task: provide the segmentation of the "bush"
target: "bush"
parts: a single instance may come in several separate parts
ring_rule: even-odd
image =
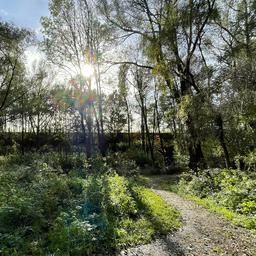
[[[179,193],[186,195],[190,195],[195,196],[201,199],[206,199],[206,202],[214,202],[217,206],[213,208],[223,207],[229,211],[233,212],[235,214],[234,221],[250,229],[256,229],[256,220],[255,216],[256,212],[256,177],[255,173],[248,172],[244,172],[240,170],[231,170],[225,169],[221,170],[217,169],[201,171],[198,176],[185,174],[179,183]],[[224,215],[230,215],[229,213]]]
[[[249,172],[254,172],[256,169],[256,150],[255,150],[251,152],[250,152],[246,155],[245,156],[241,156],[239,155],[235,157],[235,160],[237,168],[241,170],[245,170]]]
[[[86,175],[79,176],[80,172],[75,169],[67,174],[60,169],[56,169],[50,165],[56,156],[51,157],[47,156],[43,159],[36,159],[37,155],[32,155],[29,165],[25,165],[22,159],[19,166],[13,164],[13,158],[2,159],[3,164],[0,169],[0,255],[91,255],[95,253],[103,253],[144,242],[148,242],[154,235],[166,233],[177,226],[178,216],[174,210],[166,205],[159,197],[149,190],[137,185],[134,179],[120,176],[110,167],[112,159],[97,158],[92,160],[88,169],[82,170]],[[134,164],[126,166],[123,161],[124,168],[130,169]]]
[[[136,206],[136,204],[128,188],[129,183],[127,179],[116,174],[115,175],[108,178],[109,200],[108,205],[109,203],[109,211],[113,213],[116,216],[122,217],[123,216],[131,216],[136,215],[137,211]]]
[[[198,175],[195,175],[191,172],[184,173],[179,183],[179,188],[180,192],[184,193],[191,193],[201,198],[204,198],[208,196],[213,194],[218,188],[218,183],[215,182],[216,177],[217,173],[221,170],[217,169],[214,169],[210,170],[204,170],[199,172]]]
[[[74,192],[71,188],[70,184],[77,187],[82,183],[75,178],[70,178],[65,175],[59,176],[46,164],[42,166],[39,163],[32,166],[24,166],[8,165],[3,169],[0,170],[0,199],[1,203],[0,208],[0,255],[46,255],[43,253],[46,241],[47,233],[62,210],[72,208],[81,195]]]
[[[119,175],[130,176],[135,176],[139,173],[139,169],[134,160],[130,159],[127,158],[125,154],[121,153],[115,153],[109,155],[105,158],[103,158],[103,161],[107,167],[111,169],[116,171]]]
[[[142,150],[134,147],[135,148],[130,148],[130,149],[126,151],[125,156],[127,159],[131,161],[131,160],[135,161],[136,165],[137,165],[143,168],[144,167],[147,165],[152,165],[152,161],[148,155]]]
[[[76,214],[69,214],[65,212],[62,212],[53,224],[52,230],[49,234],[48,238],[50,243],[49,248],[50,251],[57,255],[89,255],[96,250],[96,246],[98,245],[94,242],[98,239],[95,233],[96,226],[90,224],[89,221],[77,218]]]

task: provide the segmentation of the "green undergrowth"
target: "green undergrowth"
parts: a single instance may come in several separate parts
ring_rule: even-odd
[[[179,182],[170,178],[160,179],[157,182],[159,188],[177,193],[185,198],[193,201],[209,209],[210,211],[218,213],[222,215],[236,225],[241,226],[250,230],[254,233],[256,233],[256,177],[254,172],[244,172],[239,170],[215,169],[210,170],[204,170],[196,175],[189,173],[183,174]]]
[[[34,156],[30,156],[32,160],[23,161],[19,159],[10,161],[2,158],[0,168],[0,255],[79,255],[91,255],[95,253],[106,253],[149,241],[155,236],[165,234],[180,226],[179,213],[173,208],[167,205],[162,198],[149,189],[144,187],[136,178],[121,176],[113,168],[110,160],[98,159],[88,164],[81,158],[74,160],[75,164],[69,173],[62,171],[60,165],[52,166],[52,160],[45,162]],[[135,167],[132,165],[127,169]]]

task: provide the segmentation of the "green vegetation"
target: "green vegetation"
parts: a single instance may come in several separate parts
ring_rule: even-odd
[[[155,229],[158,229],[160,233],[165,234],[166,234],[171,230],[180,226],[180,224],[178,220],[178,215],[177,211],[170,211],[170,207],[165,204],[163,200],[160,196],[156,196],[155,193],[148,189],[143,188],[141,187],[137,187],[135,191],[137,194],[137,198],[139,201],[141,205],[141,209],[146,209],[144,210],[147,215],[151,216],[151,220],[153,221]]]
[[[157,235],[165,234],[179,226],[179,214],[152,191],[144,187],[138,174],[176,174],[185,173],[179,184],[171,185],[165,181],[161,184],[167,189],[171,189],[225,216],[232,221],[249,229],[256,231],[256,89],[256,0],[189,0],[128,0],[48,0],[38,2],[43,5],[48,1],[48,10],[40,20],[40,32],[11,23],[16,14],[6,12],[1,7],[0,16],[0,255],[90,255],[112,251],[148,241]],[[34,17],[27,13],[26,18],[32,18],[37,27]]]
[[[221,206],[214,200],[211,197],[207,198],[200,198],[196,196],[190,195],[182,195],[186,198],[198,204],[203,206],[211,211],[222,215],[233,223],[238,226],[241,226],[250,230],[254,233],[256,234],[256,232],[255,225],[256,221],[255,217],[251,216],[248,216],[240,214],[228,209],[227,207],[223,207]]]
[[[243,172],[239,170],[217,169],[205,170],[199,173],[197,176],[192,174],[185,174],[178,184],[175,188],[178,193],[195,202],[208,208],[213,211],[223,215],[237,225],[239,225],[256,232],[256,178],[255,173],[249,172]]]
[[[156,235],[166,234],[180,225],[178,212],[164,202],[158,195],[141,185],[134,176],[129,178],[119,175],[110,167],[113,160],[110,156],[104,159],[99,159],[88,164],[84,157],[69,156],[69,163],[72,167],[68,174],[61,169],[62,158],[55,155],[51,157],[47,154],[41,157],[31,154],[30,158],[17,156],[1,157],[0,184],[0,255],[45,255],[49,254],[60,255],[90,255],[96,252],[103,252],[116,250],[129,246],[150,241]],[[54,168],[51,163],[55,164]]]

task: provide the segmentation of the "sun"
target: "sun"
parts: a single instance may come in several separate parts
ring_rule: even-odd
[[[87,64],[82,65],[81,68],[82,75],[86,77],[87,78],[91,77],[94,73],[94,70],[92,65],[87,63]]]

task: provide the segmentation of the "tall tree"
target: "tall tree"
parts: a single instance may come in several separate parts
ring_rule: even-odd
[[[152,64],[154,73],[158,74],[164,78],[166,85],[179,103],[185,98],[191,98],[196,94],[201,94],[202,90],[196,80],[196,72],[194,67],[200,58],[198,53],[208,26],[210,22],[217,14],[215,6],[215,0],[203,1],[174,1],[170,0],[166,1],[161,0],[155,1],[142,0],[134,1],[108,1],[99,2],[99,8],[104,15],[111,26],[116,27],[125,34],[130,35],[138,35],[144,44],[146,55],[148,59]],[[195,125],[192,116],[188,110],[186,124],[187,130],[189,134],[188,139],[188,149],[190,157],[190,161],[189,166],[193,169],[197,169],[203,160],[203,153],[200,138],[197,136],[198,132]],[[176,77],[180,82],[178,87],[174,86],[172,80]]]
[[[43,17],[42,21],[44,37],[43,48],[47,55],[48,59],[53,63],[62,68],[72,75],[76,74],[81,87],[85,87],[90,98],[92,91],[92,83],[96,84],[98,96],[98,105],[97,103],[99,117],[98,118],[100,125],[97,125],[98,131],[100,135],[99,142],[103,143],[104,132],[103,129],[101,80],[100,71],[100,60],[104,45],[105,30],[98,20],[95,19],[95,11],[91,2],[84,0],[51,0],[49,5],[50,17]],[[85,131],[83,126],[87,126],[87,130],[88,134],[86,142],[87,152],[87,156],[90,157],[93,150],[93,133],[94,115],[93,110],[95,103],[92,101],[88,104],[80,109],[82,131]],[[100,149],[103,149],[100,144]]]
[[[221,43],[223,50],[220,55],[218,64],[221,70],[218,74],[216,81],[222,85],[219,95],[221,100],[219,106],[218,112],[222,119],[218,119],[220,126],[222,125],[227,134],[227,143],[230,149],[226,158],[231,162],[235,155],[246,155],[251,151],[255,142],[255,130],[256,118],[255,114],[256,110],[255,104],[256,98],[255,90],[256,76],[255,64],[256,48],[256,41],[255,39],[256,31],[255,27],[256,23],[256,2],[251,0],[241,0],[237,1],[228,1],[228,5],[221,7],[221,15],[215,21],[220,30],[221,38]]]
[[[25,69],[24,64],[22,59],[24,52],[25,48],[29,42],[31,35],[27,30],[18,28],[10,24],[0,21],[0,61],[1,65],[0,70],[0,112],[2,112],[10,106],[22,96],[17,92],[25,73]]]

